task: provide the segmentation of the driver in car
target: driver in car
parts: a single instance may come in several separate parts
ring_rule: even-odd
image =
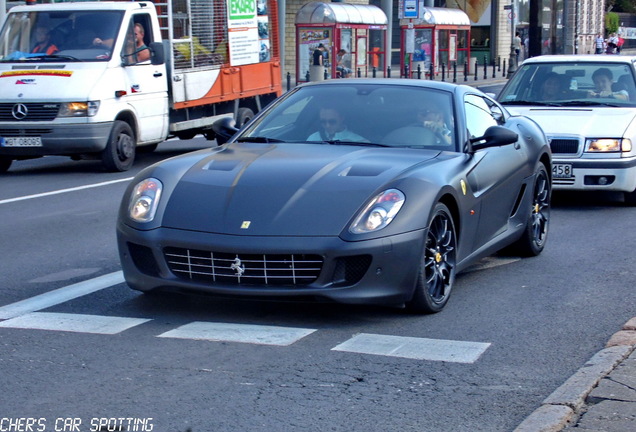
[[[345,118],[339,107],[333,106],[320,108],[320,130],[310,135],[307,139],[309,141],[314,141],[337,140],[342,141],[369,142],[365,138],[349,130],[346,125]]]

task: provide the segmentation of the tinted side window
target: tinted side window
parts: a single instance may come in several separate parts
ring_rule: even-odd
[[[479,137],[483,136],[485,132],[489,127],[498,125],[497,121],[493,116],[487,103],[482,97],[475,95],[466,95],[464,102],[466,117],[466,121],[469,138]]]

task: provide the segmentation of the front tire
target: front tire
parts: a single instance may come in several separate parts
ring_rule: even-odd
[[[550,180],[545,167],[542,164],[536,171],[534,184],[532,208],[522,236],[518,241],[511,246],[512,250],[521,256],[531,257],[539,255],[544,249],[546,242],[548,233],[550,214],[550,209],[551,187]]]
[[[135,158],[136,144],[134,134],[130,126],[125,121],[115,121],[105,149],[102,152],[101,157],[103,166],[106,170],[115,172],[128,171],[132,166]]]
[[[413,297],[406,305],[409,310],[419,313],[436,313],[441,311],[445,306],[450,296],[456,273],[457,238],[454,222],[449,210],[443,203],[438,203],[433,210],[431,219],[428,227],[416,285]]]

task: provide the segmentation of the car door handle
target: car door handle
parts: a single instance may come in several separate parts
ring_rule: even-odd
[[[153,75],[153,77],[161,77],[163,74],[160,72],[155,72]]]

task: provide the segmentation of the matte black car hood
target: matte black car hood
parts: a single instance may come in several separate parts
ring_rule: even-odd
[[[436,156],[439,151],[307,144],[262,144],[234,143],[201,159],[185,173],[171,195],[161,223],[166,227],[224,234],[262,236],[310,235],[315,236],[338,235],[367,201],[403,172]]]

